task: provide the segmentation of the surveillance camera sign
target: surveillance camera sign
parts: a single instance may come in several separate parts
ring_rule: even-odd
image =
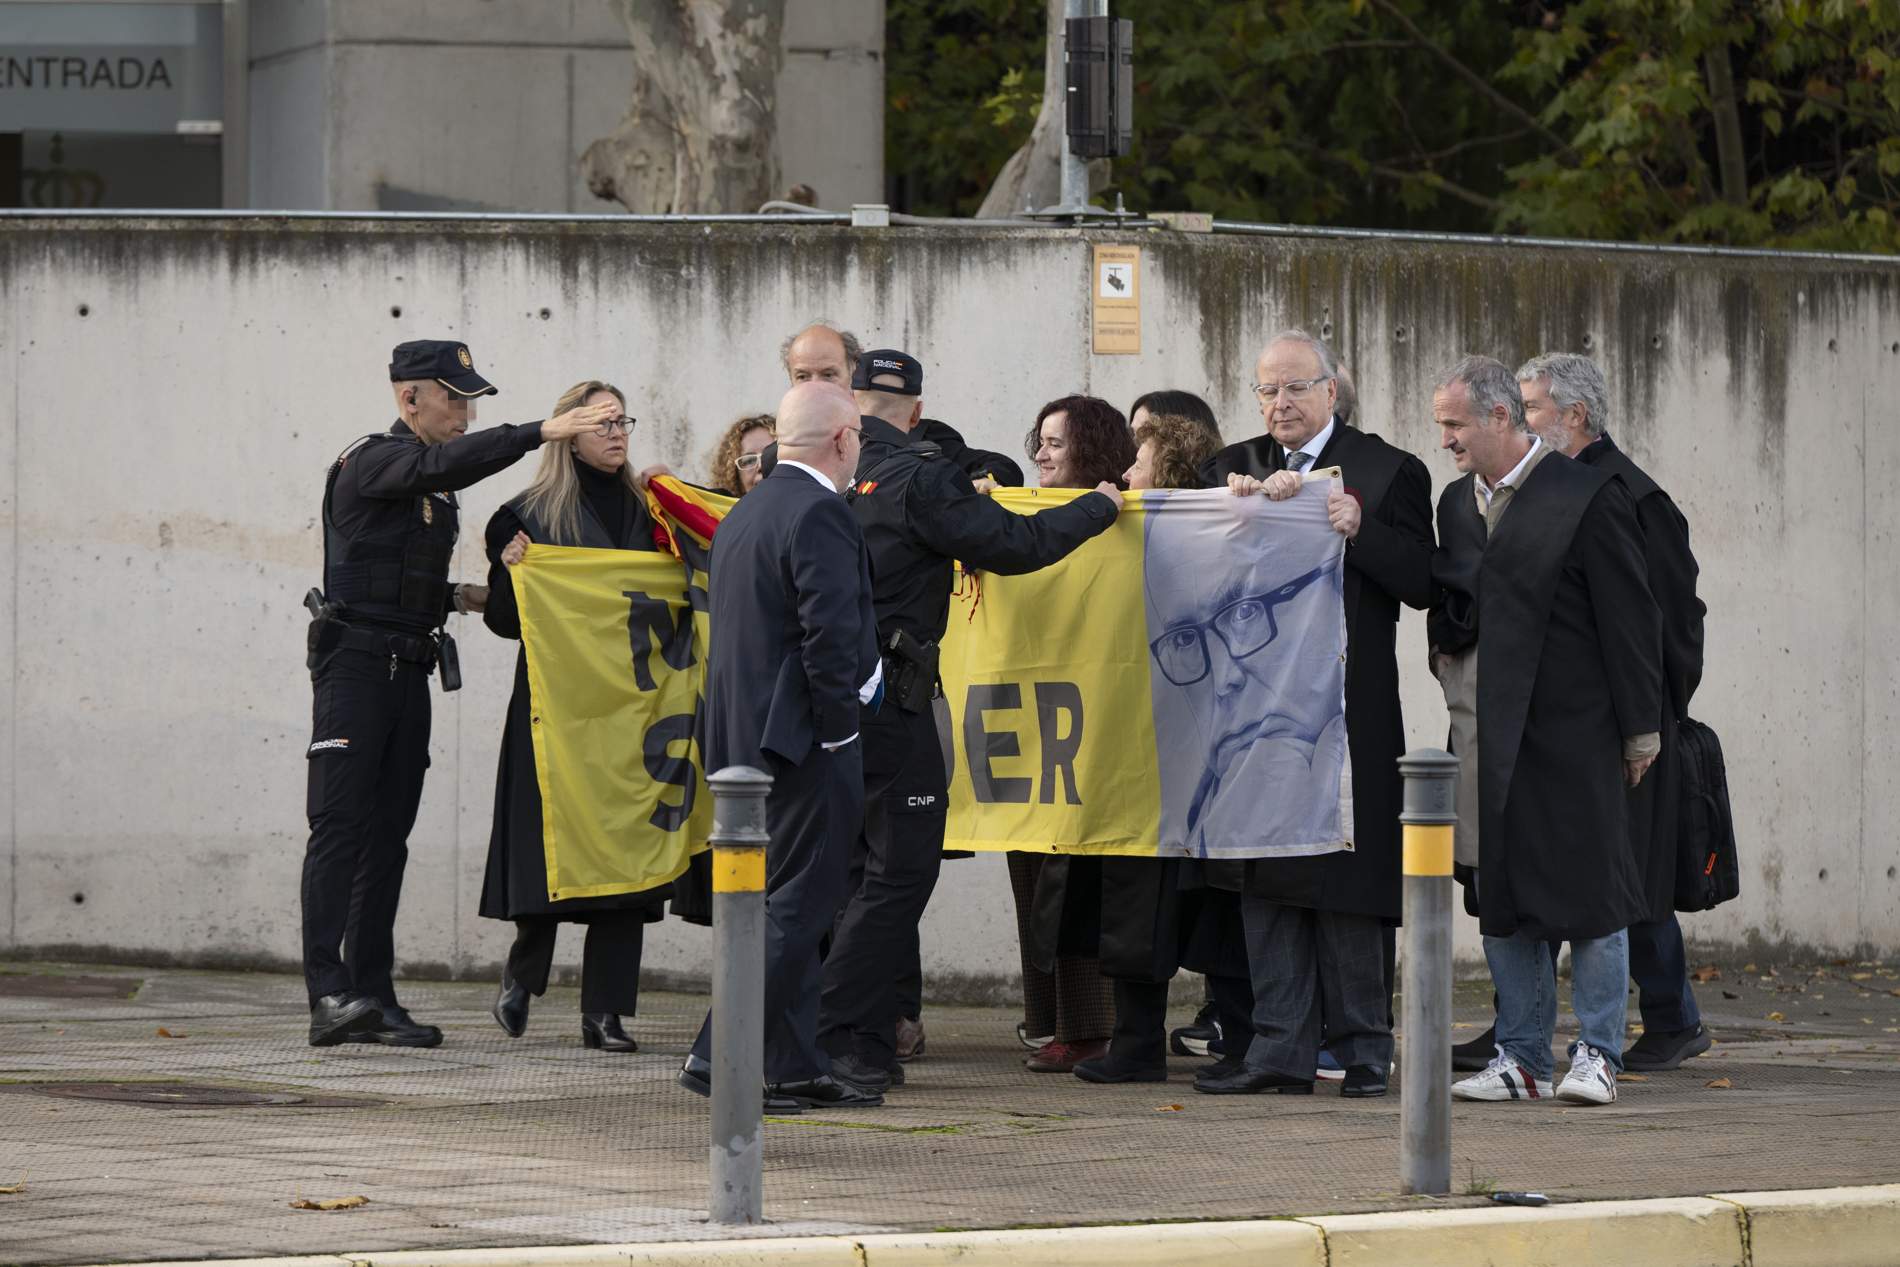
[[[1103,244],[1093,248],[1092,327],[1092,349],[1095,354],[1140,354],[1140,248],[1136,246],[1111,245]]]

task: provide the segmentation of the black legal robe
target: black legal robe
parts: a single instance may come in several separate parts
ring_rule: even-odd
[[[1642,867],[1649,922],[1669,919],[1674,910],[1681,768],[1675,733],[1702,675],[1705,604],[1696,595],[1699,569],[1690,547],[1688,522],[1670,496],[1605,434],[1578,452],[1575,460],[1621,479],[1634,499],[1643,539],[1647,580],[1661,615],[1663,676],[1668,706],[1662,720],[1662,749],[1642,784],[1630,792],[1631,841]]]
[[[1475,621],[1478,637],[1478,727],[1480,738],[1480,855],[1477,904],[1483,934],[1569,940],[1603,937],[1648,917],[1641,868],[1631,840],[1623,739],[1660,730],[1663,714],[1660,615],[1650,592],[1636,507],[1625,485],[1602,471],[1553,455],[1534,466],[1483,547],[1476,574]],[[1441,540],[1484,539],[1470,474],[1444,490],[1438,509]]]

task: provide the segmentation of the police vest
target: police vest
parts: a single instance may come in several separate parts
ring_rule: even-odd
[[[414,443],[390,435],[371,435],[346,449],[328,470],[323,505],[325,552],[325,596],[361,617],[391,619],[406,625],[439,625],[448,607],[450,566],[459,528],[458,508],[452,492],[381,502],[388,509],[367,516],[353,533],[345,534],[335,524],[331,506],[337,480],[353,453],[375,443]]]

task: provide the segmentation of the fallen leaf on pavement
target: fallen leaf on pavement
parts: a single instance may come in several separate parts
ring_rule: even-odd
[[[24,1182],[19,1183],[7,1186],[0,1186],[0,1195],[13,1195],[22,1192],[25,1186]]]
[[[1735,1000],[1741,997],[1738,993],[1724,989],[1721,993],[1724,999]]]
[[[354,1208],[369,1204],[367,1196],[353,1195],[345,1197],[316,1200],[300,1198],[289,1203],[291,1208],[306,1210],[331,1211]]]
[[[1717,1089],[1732,1089],[1733,1085],[1732,1081],[1728,1078],[1724,1077],[1709,1081],[1705,1084],[1708,1088]]]
[[[157,1036],[170,1039],[181,1039],[189,1037],[188,1033],[174,1032],[165,1027],[159,1027],[156,1031]]]
[[[1620,1082],[1639,1083],[1650,1081],[1646,1075],[1630,1073],[1618,1073],[1616,1081]]]
[[[1690,973],[1691,979],[1697,982],[1704,982],[1721,979],[1721,973],[1718,966],[1711,964],[1697,969]]]
[[[1183,1111],[1184,1106],[1180,1104],[1172,1104],[1158,1107],[1155,1112],[1178,1112]]]
[[[1749,973],[1755,973],[1759,971],[1757,964],[1751,962],[1743,966],[1743,971]]]
[[[1775,1022],[1785,1022],[1786,1019],[1783,1013],[1776,1011],[1768,1014],[1766,1019]]]
[[[1872,978],[1874,974],[1871,972],[1856,972],[1851,975],[1851,980],[1858,981],[1867,980]]]

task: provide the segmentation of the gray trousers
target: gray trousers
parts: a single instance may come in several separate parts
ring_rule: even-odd
[[[1254,1039],[1245,1056],[1248,1069],[1310,1080],[1314,1077],[1320,1044],[1320,1010],[1314,1006],[1316,990],[1323,1002],[1328,1048],[1342,1066],[1369,1065],[1384,1071],[1394,1052],[1384,980],[1382,927],[1378,917],[1313,910],[1243,895],[1241,905],[1254,997]]]

